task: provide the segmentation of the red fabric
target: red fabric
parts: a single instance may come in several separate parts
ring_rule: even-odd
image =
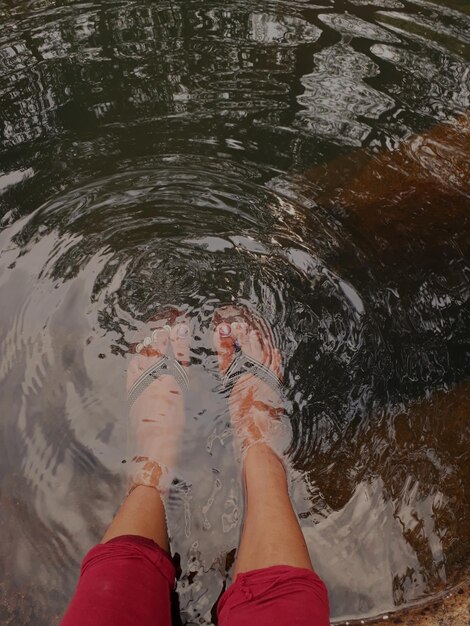
[[[106,543],[95,546],[84,559],[76,592],[60,626],[171,626],[170,594],[174,587],[175,570],[169,555],[151,540],[136,536],[121,536]],[[237,575],[236,580],[222,596],[218,605],[219,626],[271,626],[275,624],[288,624],[292,626],[329,626],[329,614],[327,592],[323,583],[317,575],[309,570],[285,566],[277,566]]]
[[[175,577],[175,570],[169,555],[150,539],[129,535],[118,537],[91,549],[83,561],[77,590],[60,626],[171,626],[170,594],[174,587]]]
[[[315,572],[306,569],[287,566],[274,566],[265,569],[255,570],[238,575],[235,581],[222,596],[218,606],[219,626],[272,626],[276,624],[294,626],[330,626],[327,588]]]

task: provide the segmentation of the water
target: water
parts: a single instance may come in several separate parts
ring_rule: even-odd
[[[227,581],[239,536],[243,502],[211,342],[211,316],[217,305],[234,300],[250,304],[269,320],[284,354],[294,436],[291,453],[296,469],[291,491],[316,568],[329,586],[333,620],[364,618],[434,596],[464,576],[470,552],[469,433],[470,251],[468,133],[452,131],[411,140],[413,136],[466,111],[470,103],[470,19],[467,1],[365,0],[314,2],[187,2],[83,2],[44,0],[18,3],[0,1],[0,281],[1,479],[0,622],[8,624],[50,624],[59,618],[73,592],[81,557],[102,534],[123,495],[126,422],[124,383],[127,345],[144,331],[144,321],[162,305],[180,305],[193,317],[194,361],[183,455],[190,469],[169,510],[173,549],[182,565],[178,586],[182,624],[212,624],[215,603]],[[399,156],[401,140],[408,140],[407,154]]]

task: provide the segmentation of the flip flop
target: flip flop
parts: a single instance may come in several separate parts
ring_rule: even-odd
[[[128,392],[128,396],[129,408],[133,405],[136,400],[154,380],[158,379],[161,375],[172,375],[183,390],[187,390],[189,386],[189,379],[186,371],[188,363],[183,364],[176,359],[172,349],[170,354],[164,354],[143,372],[132,385]],[[148,350],[152,343],[158,330],[165,329],[170,333],[173,325],[178,318],[182,318],[182,322],[189,320],[182,312],[175,308],[171,308],[162,311],[149,318],[148,323],[162,321],[167,322],[163,325],[152,329],[152,334],[139,343],[130,344],[129,353],[141,354]],[[147,356],[155,356],[151,354]]]
[[[237,339],[234,342],[234,356],[225,373],[221,375],[221,380],[223,388],[229,393],[237,381],[243,376],[247,374],[251,374],[257,377],[267,384],[269,387],[281,395],[283,394],[284,386],[283,380],[270,368],[260,361],[244,353],[239,345]],[[271,330],[264,320],[249,309],[241,304],[233,308],[233,304],[228,306],[219,308],[214,314],[213,321],[215,327],[223,323],[230,325],[234,322],[243,322],[247,324],[251,330],[256,330],[263,336],[268,337],[271,345],[274,349],[274,338]],[[227,311],[224,315],[224,307]]]

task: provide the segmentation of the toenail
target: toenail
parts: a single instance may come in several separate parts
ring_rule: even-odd
[[[145,337],[145,339],[143,341],[143,346],[146,347],[150,345],[152,340],[151,339],[150,337]]]
[[[231,326],[227,324],[221,324],[223,325],[219,326],[219,335],[223,337],[227,337],[231,335]]]
[[[152,339],[153,341],[157,341],[159,339],[160,335],[164,333],[164,329],[162,328],[156,328],[152,333]]]
[[[178,337],[185,338],[189,335],[189,327],[186,325],[180,325],[177,330]]]
[[[171,326],[167,324],[166,323],[163,327],[163,331],[164,330],[168,332],[171,332]]]
[[[142,350],[144,346],[143,343],[138,343],[135,348],[135,352],[138,353],[140,353]]]
[[[231,326],[234,331],[238,330],[240,325],[238,322],[232,322]]]

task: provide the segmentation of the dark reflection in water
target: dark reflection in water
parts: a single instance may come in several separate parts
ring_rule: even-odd
[[[126,428],[124,381],[127,345],[144,331],[144,320],[163,304],[183,305],[194,318],[194,361],[185,444],[186,482],[174,493],[169,512],[173,548],[182,563],[178,588],[183,624],[212,624],[215,602],[228,581],[243,510],[238,471],[234,464],[225,402],[217,393],[218,378],[210,337],[213,308],[232,299],[248,303],[269,319],[285,356],[294,437],[291,453],[296,469],[291,489],[315,565],[329,586],[333,619],[364,618],[427,597],[453,584],[465,568],[470,553],[468,419],[470,408],[470,230],[469,149],[470,51],[468,6],[463,3],[395,0],[233,3],[67,2],[46,0],[16,4],[0,1],[0,367],[1,393],[0,517],[3,539],[0,549],[0,622],[10,624],[49,624],[60,615],[72,593],[82,555],[99,538],[122,497]]]

